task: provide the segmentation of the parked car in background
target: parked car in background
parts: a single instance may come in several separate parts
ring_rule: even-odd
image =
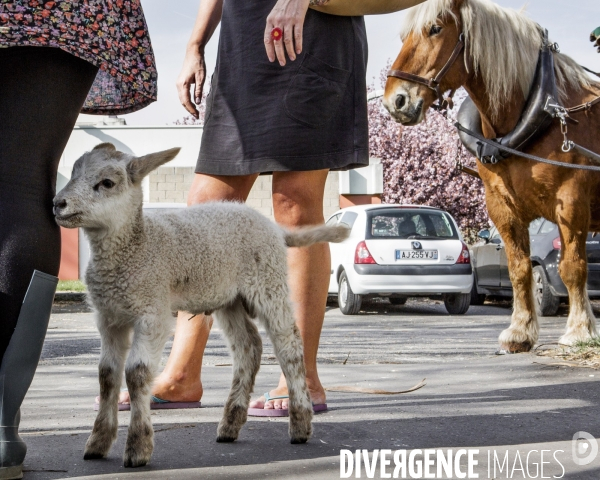
[[[534,282],[534,297],[538,314],[544,316],[556,315],[561,301],[568,298],[567,290],[558,273],[561,243],[558,226],[547,220],[540,218],[531,223],[529,227],[531,258]],[[494,295],[512,297],[513,291],[509,276],[507,260],[504,243],[496,227],[480,231],[478,235],[484,242],[473,247],[471,254],[474,272],[474,280],[471,304],[476,305],[483,304],[487,295]],[[587,288],[590,297],[600,297],[600,236],[589,233],[586,244],[588,268]]]
[[[344,224],[352,229],[349,238],[338,244],[330,244],[332,263],[329,291],[329,295],[337,295],[340,309],[344,314],[356,314],[360,311],[363,300],[375,297],[387,297],[393,305],[402,305],[411,296],[443,296],[447,311],[452,314],[465,314],[469,307],[473,281],[469,250],[462,237],[455,220],[446,212],[437,208],[406,205],[363,205],[346,208],[335,213],[326,221],[327,225]]]

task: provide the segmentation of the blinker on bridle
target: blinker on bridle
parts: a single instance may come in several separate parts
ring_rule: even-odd
[[[438,99],[438,105],[434,104],[430,107],[440,111],[446,110],[453,107],[452,98],[454,94],[454,90],[451,91],[449,96],[444,98],[443,93],[440,89],[440,83],[464,49],[464,34],[461,33],[458,41],[450,57],[442,68],[434,78],[429,79],[413,74],[399,70],[391,69],[387,72],[387,77],[393,77],[423,85],[434,91]]]

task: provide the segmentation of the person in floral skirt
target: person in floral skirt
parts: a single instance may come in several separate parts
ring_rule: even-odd
[[[60,231],[54,220],[52,205],[59,161],[80,112],[95,114],[115,114],[133,112],[156,100],[156,67],[144,16],[139,0],[94,0],[76,1],[0,0],[0,479],[21,478],[26,446],[18,434],[20,407],[37,367],[48,322],[60,263]]]

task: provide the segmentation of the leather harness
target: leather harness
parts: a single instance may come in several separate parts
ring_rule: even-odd
[[[431,107],[437,110],[445,110],[449,107],[452,108],[452,98],[455,91],[451,91],[449,96],[444,98],[443,93],[440,89],[440,83],[464,49],[465,45],[464,40],[464,34],[461,34],[458,41],[450,57],[442,68],[434,78],[429,79],[413,74],[394,69],[390,69],[387,74],[388,77],[393,77],[423,85],[429,88],[435,92],[438,99],[438,104]]]
[[[557,49],[555,45],[549,43],[547,30],[542,30],[543,41],[539,56],[534,79],[525,107],[517,124],[511,132],[503,137],[494,139],[491,143],[483,142],[463,130],[459,130],[459,136],[465,147],[483,163],[490,163],[494,164],[510,156],[510,152],[500,149],[505,146],[513,150],[520,150],[539,133],[549,127],[553,120],[553,114],[548,105],[558,105],[558,97],[554,71],[554,60],[553,51]],[[458,123],[462,124],[466,129],[483,136],[481,124],[481,116],[471,99],[467,98],[462,104],[457,116]]]

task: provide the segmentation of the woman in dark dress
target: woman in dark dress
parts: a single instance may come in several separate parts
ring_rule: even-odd
[[[368,141],[366,87],[367,42],[363,17],[336,17],[309,10],[309,0],[202,0],[178,84],[180,101],[196,117],[205,79],[204,48],[219,22],[221,26],[217,64],[208,98],[202,142],[195,178],[188,199],[188,205],[217,200],[245,201],[258,174],[273,172],[273,203],[275,220],[284,227],[292,228],[323,223],[323,201],[325,181],[330,170],[354,168],[368,164]],[[289,252],[289,278],[298,327],[303,338],[308,387],[317,410],[325,409],[326,397],[317,372],[317,352],[324,316],[330,272],[329,246],[318,244],[308,248],[292,248]],[[202,356],[210,328],[210,318],[188,320],[190,315],[182,311],[179,315],[173,348],[167,366],[155,383],[153,393],[160,400],[174,402],[196,402],[203,396],[200,375]],[[267,393],[273,400],[263,397],[251,404],[250,414],[278,410],[284,415],[287,408],[287,388],[283,375],[278,386]],[[272,40],[271,33],[277,26],[281,31],[283,40]],[[126,393],[120,400],[128,402]],[[192,85],[194,104],[190,95]]]

